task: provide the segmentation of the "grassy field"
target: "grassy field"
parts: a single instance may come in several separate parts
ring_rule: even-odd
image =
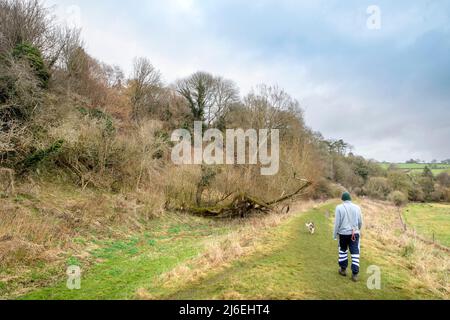
[[[391,270],[387,272],[388,266],[386,265],[382,290],[368,290],[366,283],[368,275],[362,271],[360,282],[355,284],[348,278],[343,278],[337,275],[337,242],[332,240],[331,234],[330,220],[324,215],[324,211],[332,211],[334,206],[329,206],[313,210],[304,215],[296,217],[274,231],[260,252],[242,261],[237,261],[225,270],[214,274],[186,288],[162,297],[172,299],[203,299],[214,298],[218,299],[227,298],[250,299],[407,299],[415,297],[415,294],[407,289],[408,273],[401,270]],[[310,235],[303,225],[308,221],[315,221],[319,231],[314,235]],[[368,254],[364,254],[361,263],[363,268],[376,263]],[[362,246],[363,253],[366,248]]]
[[[432,171],[434,175],[437,175],[441,173],[446,172],[450,173],[450,165],[446,164],[421,164],[413,163],[409,164],[405,163],[380,163],[380,164],[383,168],[387,170],[391,165],[395,165],[398,168],[406,172],[415,174],[418,173],[422,173],[425,167],[428,166]]]
[[[49,299],[56,300],[91,299],[133,299],[136,293],[136,289],[149,283],[157,276],[172,269],[181,262],[197,256],[203,248],[203,241],[210,237],[218,237],[222,234],[230,232],[229,226],[212,222],[206,219],[183,216],[174,216],[156,220],[153,225],[149,227],[150,231],[141,234],[137,234],[128,239],[97,243],[94,249],[88,252],[90,258],[84,262],[74,257],[67,260],[67,265],[79,265],[82,269],[88,271],[82,273],[82,290],[68,290],[65,281],[65,269],[59,270],[62,277],[58,284],[37,290],[20,298],[23,299]],[[88,260],[94,260],[94,265],[90,268]]]
[[[421,247],[420,243],[411,248],[410,238],[395,236],[398,231],[393,223],[398,217],[393,209],[374,203],[364,203],[363,208],[367,215],[368,231],[363,237],[361,264],[362,268],[361,281],[356,284],[337,275],[337,242],[333,241],[331,236],[334,202],[282,219],[275,215],[243,222],[221,222],[183,216],[169,220],[160,220],[151,231],[124,241],[101,244],[89,253],[95,260],[93,266],[85,266],[80,290],[67,290],[64,278],[54,285],[48,285],[19,297],[23,299],[241,299],[409,299],[450,298],[447,277],[449,257],[429,247]],[[366,269],[370,265],[380,266],[382,273],[382,290],[369,290],[366,285],[367,276]],[[311,219],[317,225],[317,234],[310,235],[303,224]],[[427,258],[426,276],[421,276],[423,266],[418,267],[415,262]],[[76,259],[67,264],[77,263]]]
[[[420,234],[431,240],[436,239],[434,240],[444,245],[450,247],[450,205],[442,204],[412,204],[405,209],[403,213],[406,222],[409,228],[414,229]]]

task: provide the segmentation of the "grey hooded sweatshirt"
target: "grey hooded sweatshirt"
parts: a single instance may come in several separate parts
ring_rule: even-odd
[[[363,224],[362,212],[360,207],[354,204],[350,201],[346,201],[342,204],[336,207],[335,217],[334,238],[336,240],[338,235],[352,235],[353,231],[357,234],[359,234]]]

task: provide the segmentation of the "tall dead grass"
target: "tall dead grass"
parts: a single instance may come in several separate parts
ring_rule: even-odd
[[[80,239],[123,238],[134,232],[142,232],[146,229],[145,221],[160,215],[163,210],[163,203],[159,193],[150,196],[146,193],[141,191],[124,194],[114,194],[88,190],[82,191],[74,187],[60,185],[56,187],[54,183],[40,183],[31,189],[29,184],[19,186],[16,198],[0,198],[0,267],[11,267],[28,266],[38,261],[47,261],[50,256],[55,258],[55,252],[60,253],[59,259],[64,258],[69,252],[76,253],[82,253],[86,248],[75,240]]]
[[[430,244],[425,243],[419,239],[404,232],[399,216],[398,208],[391,204],[386,202],[366,200],[363,201],[362,206],[365,216],[365,237],[364,242],[366,246],[370,246],[371,250],[375,250],[379,252],[378,256],[383,257],[383,262],[388,263],[394,268],[405,268],[411,271],[411,276],[409,280],[409,286],[414,289],[425,289],[430,291],[434,294],[448,299],[450,292],[450,288],[448,276],[450,272],[450,258],[447,252],[440,249]]]

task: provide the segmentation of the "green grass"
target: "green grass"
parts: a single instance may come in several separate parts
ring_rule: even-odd
[[[186,217],[174,222],[163,219],[155,224],[152,229],[140,235],[136,235],[125,240],[105,241],[99,241],[100,247],[90,252],[92,258],[97,262],[91,267],[86,266],[76,258],[71,256],[67,261],[67,265],[79,265],[83,270],[80,290],[69,290],[66,285],[65,275],[60,281],[57,285],[39,289],[19,298],[27,300],[78,300],[103,299],[107,300],[126,299],[133,299],[138,288],[151,285],[159,275],[172,269],[185,260],[195,257],[203,248],[203,240],[209,237],[219,235],[230,231],[222,224],[218,224],[206,219]],[[64,276],[66,270],[58,270]]]
[[[434,235],[435,240],[443,245],[450,247],[450,205],[440,204],[412,204],[405,209],[403,213],[408,227],[416,230],[420,234],[432,240]]]
[[[445,172],[450,173],[450,165],[446,164],[426,164],[410,163],[412,164],[406,163],[380,163],[380,165],[383,169],[387,170],[392,164],[394,165],[399,169],[404,171],[408,173],[418,174],[422,173],[425,167],[428,166],[431,170],[435,176],[440,174],[441,173]]]
[[[169,299],[304,299],[422,299],[433,298],[426,288],[412,288],[409,284],[412,275],[407,267],[393,266],[383,251],[370,247],[362,240],[361,275],[360,282],[356,283],[337,275],[337,242],[332,240],[332,217],[326,217],[325,211],[333,211],[335,204],[330,204],[305,213],[293,216],[278,226],[270,229],[267,235],[258,242],[258,250],[251,255],[236,261],[227,266],[210,271],[193,282],[177,279],[179,285],[175,286],[159,281],[159,276],[182,264],[194,265],[195,258],[205,250],[205,240],[215,239],[233,231],[231,224],[219,223],[204,219],[172,221],[161,221],[151,230],[124,240],[100,242],[100,247],[91,251],[91,255],[97,262],[87,269],[80,260],[70,257],[67,263],[79,263],[84,270],[80,290],[68,290],[64,278],[58,284],[40,289],[22,297],[22,299],[134,299],[138,289],[143,289],[154,298]],[[368,290],[366,283],[369,276],[366,272],[369,265],[378,265],[382,270],[382,290]],[[315,221],[317,233],[311,236],[304,227],[305,221]],[[400,253],[389,252],[396,260],[401,259]]]
[[[267,249],[246,259],[235,262],[232,266],[221,272],[213,273],[208,277],[187,287],[161,296],[161,298],[178,299],[220,299],[229,297],[234,298],[257,299],[374,299],[398,299],[429,298],[428,294],[424,292],[417,292],[407,287],[411,275],[406,269],[394,268],[383,257],[381,252],[372,251],[364,246],[364,238],[362,243],[361,278],[359,283],[352,283],[349,278],[343,278],[337,274],[337,242],[332,240],[332,229],[331,218],[326,218],[324,212],[333,210],[334,206],[330,205],[296,217],[274,230],[264,245]],[[371,265],[378,265],[382,272],[382,290],[369,290],[366,285],[368,276],[365,269]],[[310,235],[304,226],[305,222],[311,220],[315,222],[318,230],[315,235]]]

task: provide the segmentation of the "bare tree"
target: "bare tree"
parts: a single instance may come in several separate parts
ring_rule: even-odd
[[[239,101],[239,92],[236,86],[232,81],[224,79],[220,77],[215,77],[208,73],[202,72],[198,72],[187,78],[177,81],[176,86],[177,92],[184,97],[187,101],[191,110],[194,120],[203,121],[209,126],[221,116],[222,116],[231,105]]]
[[[101,67],[106,78],[106,83],[108,87],[114,87],[118,88],[122,87],[125,77],[123,70],[118,66],[116,65],[112,66],[104,63],[101,63]]]
[[[207,117],[207,122],[208,126],[217,121],[227,113],[231,106],[237,104],[240,100],[239,93],[239,89],[233,81],[225,79],[221,77],[217,77],[214,81],[213,93],[214,97],[214,102],[208,110]]]
[[[253,119],[253,128],[262,128],[283,129],[288,127],[293,116],[303,123],[303,112],[300,107],[299,102],[293,98],[283,90],[276,86],[258,85],[256,92],[254,89],[244,100],[245,106],[255,115]]]
[[[146,58],[136,58],[134,62],[134,69],[132,78],[130,79],[131,99],[133,109],[132,114],[132,118],[138,122],[145,108],[151,110],[154,103],[157,99],[159,93],[162,86],[161,75],[159,71],[154,68],[150,61]]]
[[[0,0],[0,51],[10,50],[18,44],[25,42],[32,44],[42,50],[48,47],[48,34],[52,26],[49,18],[47,9],[44,8],[39,0]]]
[[[45,54],[47,56],[49,68],[58,67],[56,68],[66,69],[68,62],[71,58],[74,51],[84,47],[84,43],[81,39],[81,29],[73,29],[66,27],[62,27],[60,28],[55,28],[50,32],[49,36],[54,44],[52,47],[48,48]]]
[[[81,49],[83,49],[84,45],[80,35],[80,30],[74,30],[66,29],[65,31],[61,31],[54,36],[59,38],[60,45],[58,49],[58,53],[54,54],[53,62],[60,68],[67,72],[71,72],[74,66],[73,65],[74,61],[79,54]]]
[[[50,13],[50,10],[44,6],[40,0],[0,0],[0,52],[9,52],[19,44],[27,43],[32,45],[38,49],[42,54],[49,68],[65,66],[64,65],[70,52],[79,47],[84,47],[80,38],[80,30],[58,25],[53,22],[53,17]]]

